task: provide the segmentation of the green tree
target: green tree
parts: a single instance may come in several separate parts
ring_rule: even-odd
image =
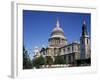
[[[57,64],[66,64],[66,60],[62,57],[64,56],[59,56],[59,55],[55,57],[55,59],[54,63]]]
[[[47,56],[46,59],[46,64],[48,65],[52,65],[53,63],[53,58],[52,60],[51,56]]]
[[[29,57],[28,52],[23,45],[23,69],[32,69],[33,65],[32,67],[32,62]]]
[[[42,65],[45,65],[45,58],[42,56],[38,57],[37,57],[33,59],[33,66],[37,68],[41,68]]]

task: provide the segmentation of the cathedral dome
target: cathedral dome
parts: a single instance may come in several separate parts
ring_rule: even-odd
[[[52,30],[51,37],[52,38],[56,37],[65,39],[64,34],[64,32],[62,28],[60,28],[60,25],[58,20],[57,19],[56,27]]]
[[[54,32],[63,32],[62,28],[58,27],[56,27],[51,31]]]
[[[57,19],[56,27],[52,30],[49,40],[49,46],[57,47],[61,47],[67,44],[67,41],[64,35],[64,32],[62,28],[60,28],[60,25],[58,20]]]

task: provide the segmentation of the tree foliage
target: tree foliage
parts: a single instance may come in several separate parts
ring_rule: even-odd
[[[55,57],[55,59],[54,63],[57,64],[66,64],[66,60],[62,57],[64,56],[59,56],[59,55]]]
[[[33,59],[33,66],[37,68],[41,68],[41,66],[45,64],[45,58],[42,56],[38,57],[37,57]]]
[[[32,69],[33,65],[32,67],[32,62],[29,57],[28,52],[23,45],[23,69]]]
[[[53,64],[53,58],[52,60],[51,56],[47,56],[46,59],[46,65],[50,65]]]

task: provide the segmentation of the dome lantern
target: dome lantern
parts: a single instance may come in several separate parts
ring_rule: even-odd
[[[60,27],[59,20],[57,18],[56,27]]]

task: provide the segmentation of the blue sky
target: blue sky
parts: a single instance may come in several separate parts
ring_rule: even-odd
[[[64,34],[70,44],[73,41],[77,40],[78,42],[80,39],[80,35],[82,31],[81,30],[83,22],[84,19],[86,21],[87,29],[87,30],[89,33],[90,34],[91,19],[91,15],[88,13],[75,13],[61,12],[41,11],[24,10],[23,11],[23,38],[24,44],[26,49],[28,50],[32,49],[37,46],[37,47],[41,48],[43,46],[41,45],[47,46],[48,44],[48,39],[50,36],[51,32],[56,25],[57,18],[59,19],[60,25],[64,32]]]

